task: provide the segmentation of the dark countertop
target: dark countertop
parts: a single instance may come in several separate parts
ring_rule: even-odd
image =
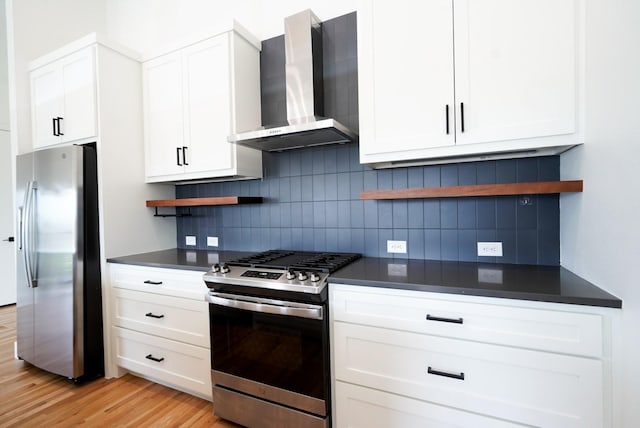
[[[365,286],[456,294],[552,302],[616,308],[622,308],[622,301],[564,268],[556,266],[544,266],[420,260],[404,260],[380,258],[361,258],[329,276],[329,282]],[[254,252],[168,249],[160,251],[110,258],[107,262],[163,268],[183,269],[206,272],[213,263],[219,263],[251,254]]]
[[[255,252],[225,251],[189,250],[177,249],[169,249],[158,251],[131,255],[119,257],[109,258],[107,261],[111,263],[115,263],[164,268],[168,268],[200,271],[205,272],[209,270],[214,263],[219,263],[246,256]]]
[[[546,266],[419,260],[403,260],[379,258],[362,258],[341,269],[330,276],[329,282],[356,285],[444,293],[563,303],[616,308],[622,308],[622,301],[564,268],[557,266]]]

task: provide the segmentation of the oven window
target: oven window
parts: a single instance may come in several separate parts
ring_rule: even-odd
[[[314,320],[290,316],[267,314],[225,307],[211,304],[210,309],[211,347],[212,369],[320,399],[325,399],[328,379],[323,357],[328,354],[327,336],[325,326],[325,320]]]

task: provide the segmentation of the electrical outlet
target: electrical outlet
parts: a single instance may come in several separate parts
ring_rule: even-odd
[[[219,243],[218,242],[218,237],[215,237],[207,236],[207,246],[210,247],[218,247]]]
[[[388,240],[387,243],[387,252],[390,253],[397,253],[406,254],[407,250],[406,241],[400,241]]]
[[[482,268],[478,268],[478,282],[484,283],[499,284],[503,284],[503,271],[500,269]]]
[[[185,236],[185,245],[190,246],[196,246],[196,236]]]
[[[477,250],[478,256],[482,256],[501,257],[503,256],[502,246],[502,242],[477,242]]]

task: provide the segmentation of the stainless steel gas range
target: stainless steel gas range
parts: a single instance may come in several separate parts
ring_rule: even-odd
[[[218,416],[249,427],[331,427],[329,341],[327,299],[327,278],[329,274],[359,258],[360,254],[342,253],[325,253],[272,250],[216,265],[203,276],[209,290],[206,298],[209,303],[211,344],[211,359],[214,411]]]

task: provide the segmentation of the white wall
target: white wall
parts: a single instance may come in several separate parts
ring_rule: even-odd
[[[0,130],[9,130],[9,108],[8,75],[7,52],[7,38],[6,25],[5,2],[4,0],[0,0]]]
[[[6,0],[8,21],[8,57],[10,97],[10,118],[12,133],[12,142],[19,153],[30,151],[31,141],[29,97],[28,62],[54,49],[94,31],[105,32],[105,0]]]
[[[636,0],[587,0],[586,19],[586,127],[584,146],[568,152],[561,157],[561,174],[563,178],[582,178],[584,182],[584,193],[574,195],[562,195],[561,200],[561,259],[564,266],[623,300],[621,341],[623,348],[621,353],[622,363],[618,368],[622,385],[621,407],[622,419],[619,426],[631,428],[640,426],[640,283],[636,269],[640,259],[640,132],[640,51],[640,3]]]
[[[256,0],[239,0],[223,2],[215,2],[208,0],[108,0],[106,5],[107,21],[107,34],[111,38],[142,53],[159,50],[177,40],[188,39],[191,34],[200,34],[227,22],[231,19],[235,19],[249,30],[261,41],[284,33],[284,17],[308,8],[312,9],[321,20],[327,20],[354,11],[356,7],[356,0],[274,0],[270,1]]]

